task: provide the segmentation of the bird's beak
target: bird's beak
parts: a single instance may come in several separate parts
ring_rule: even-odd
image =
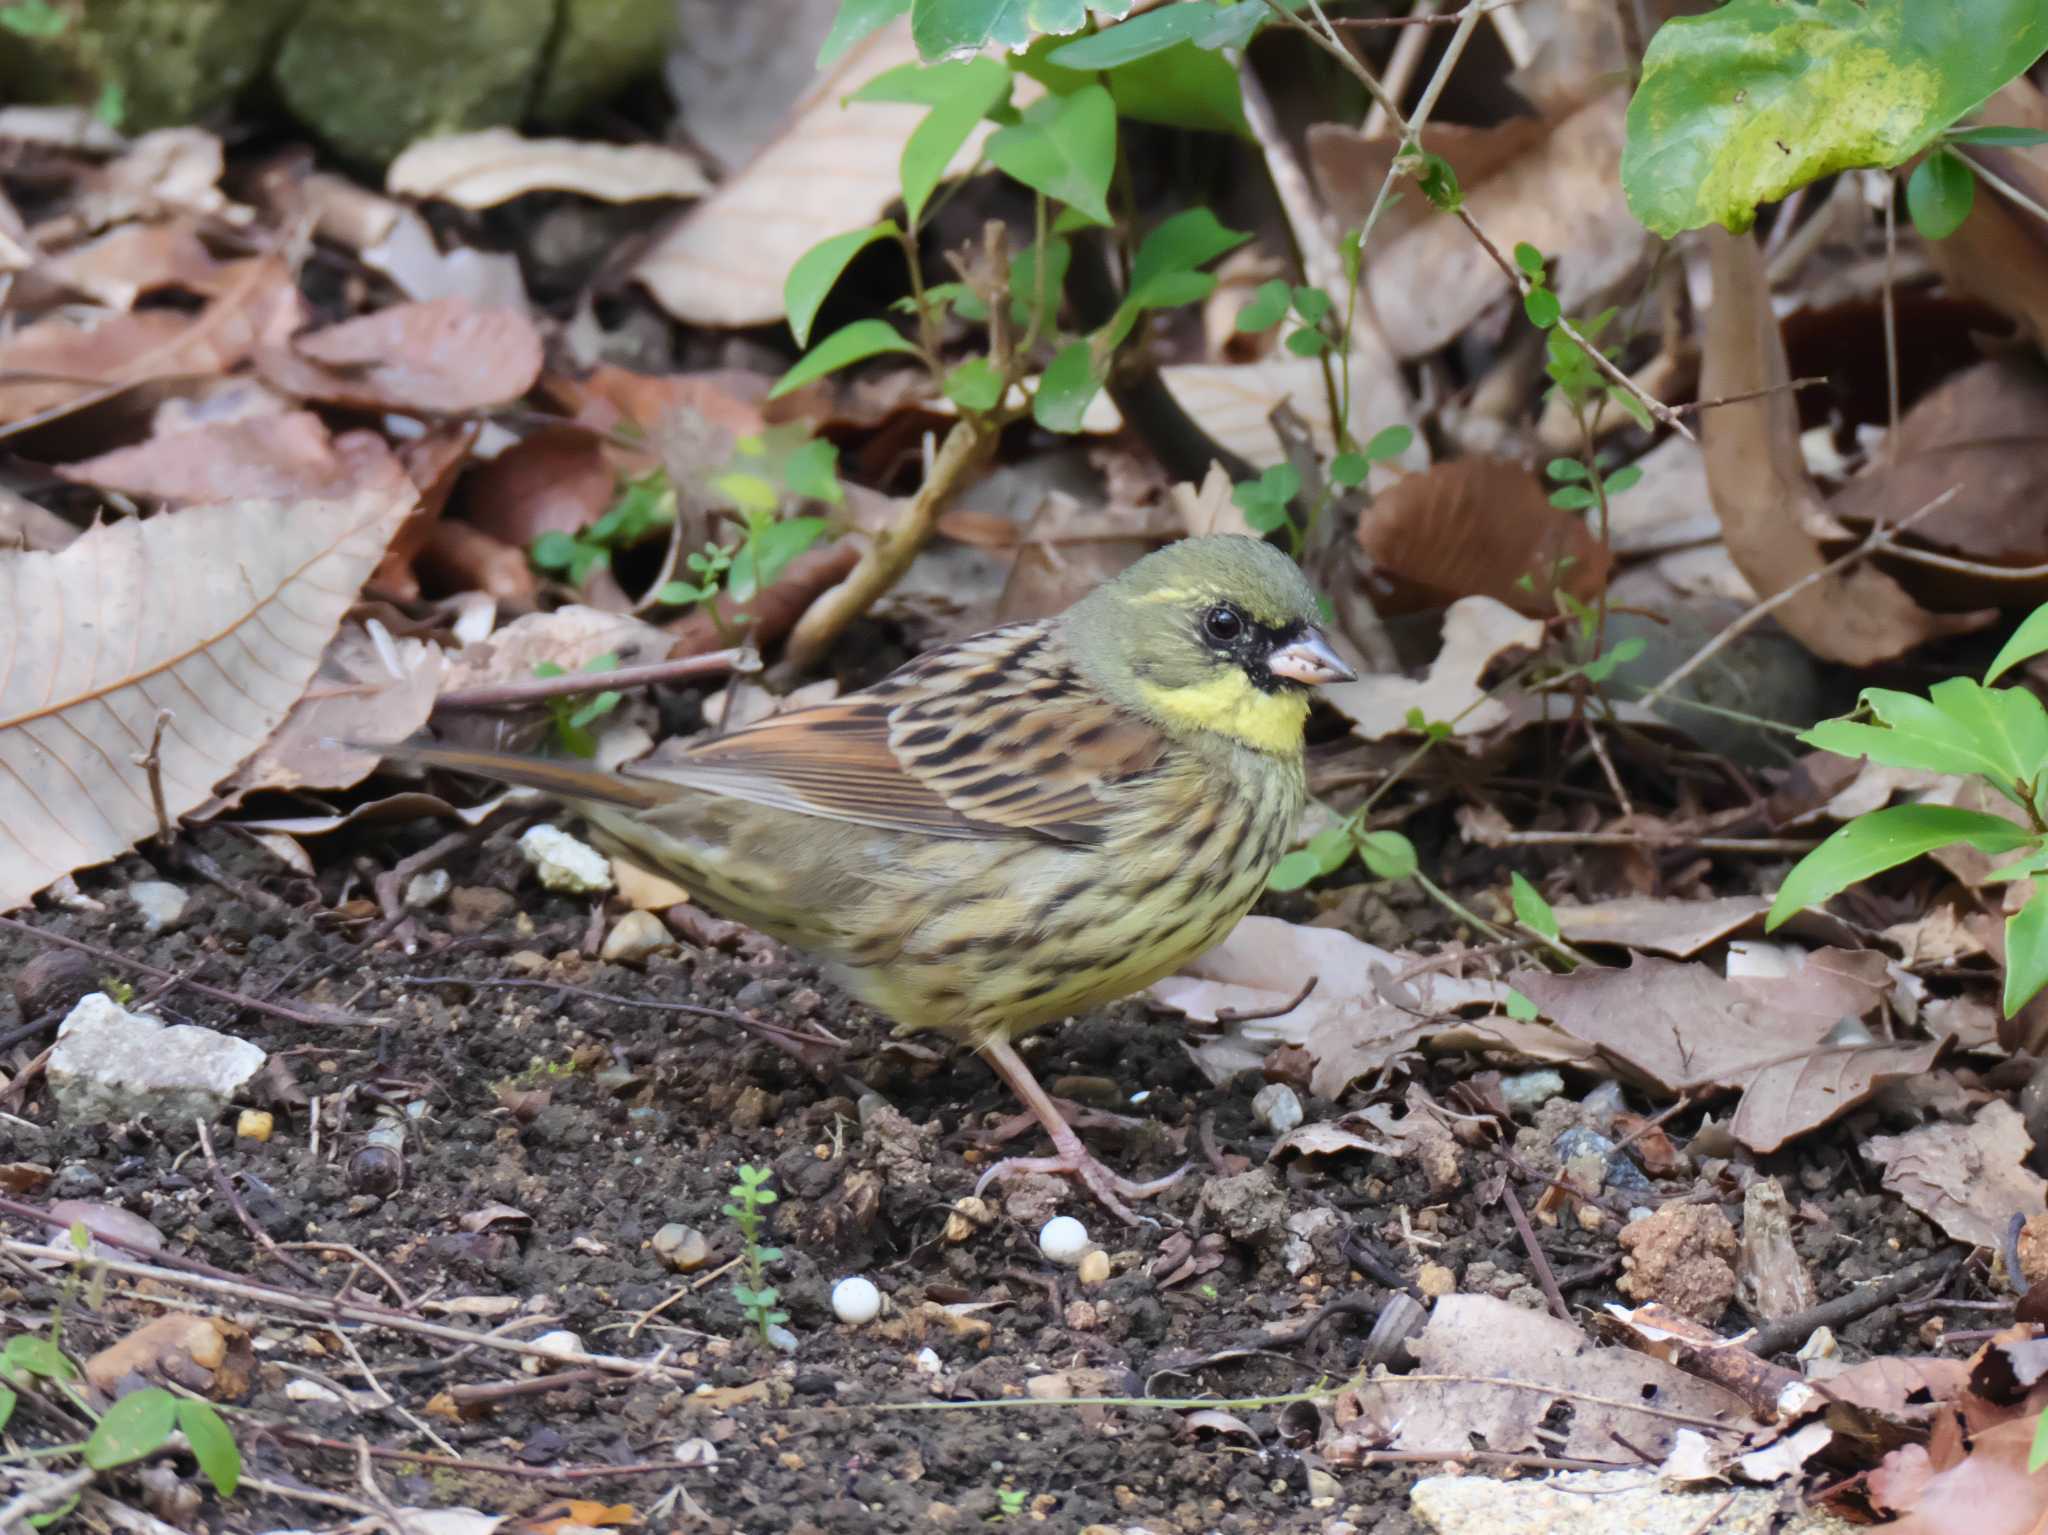
[[[1310,686],[1355,680],[1357,673],[1338,656],[1322,633],[1311,626],[1302,637],[1272,652],[1267,659],[1267,667],[1275,675]]]

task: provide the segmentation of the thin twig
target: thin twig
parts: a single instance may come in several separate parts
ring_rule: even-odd
[[[1556,831],[1510,831],[1474,839],[1489,847],[1533,846],[1678,847],[1710,852],[1772,856],[1802,854],[1819,845],[1819,839],[1695,836],[1682,833],[1584,832]]]
[[[1538,1282],[1554,1315],[1560,1320],[1576,1326],[1547,1257],[1542,1251],[1527,1215],[1511,1183],[1503,1181],[1502,1188],[1505,1203],[1523,1245],[1529,1257]]]
[[[316,1276],[280,1250],[269,1234],[253,1219],[217,1158],[208,1126],[203,1118],[195,1117],[193,1121],[204,1158],[219,1190],[229,1203],[235,1215],[246,1231],[284,1268],[309,1285],[317,1285]]]
[[[1870,555],[1892,547],[1894,537],[1953,499],[1963,487],[1954,485],[1894,525],[1876,524],[1861,544],[1836,559],[1813,570],[1756,605],[1730,623],[1687,660],[1637,701],[1645,708],[1652,707],[1673,688],[1762,619],[1800,593]]]
[[[90,1484],[98,1474],[94,1468],[87,1467],[60,1478],[56,1478],[39,1487],[23,1492],[0,1509],[0,1532],[26,1528],[28,1516],[62,1505]]]
[[[1932,1279],[1942,1279],[1968,1256],[1964,1251],[1954,1250],[1939,1254],[1889,1277],[1760,1328],[1745,1342],[1750,1351],[1763,1358],[1797,1347],[1819,1326],[1837,1329],[1872,1313]]]
[[[158,841],[167,848],[175,841],[175,830],[168,814],[161,773],[161,744],[165,728],[174,716],[169,709],[160,708],[156,715],[151,742],[147,752],[132,758],[133,763],[144,770],[158,824]]]
[[[1320,975],[1311,975],[1292,998],[1287,1002],[1261,1009],[1240,1010],[1220,1007],[1215,1013],[1215,1021],[1221,1024],[1266,1020],[1285,1016],[1301,1005],[1313,992],[1319,983]]]
[[[1405,95],[1430,39],[1430,34],[1423,27],[1411,27],[1401,33],[1386,64],[1383,83],[1387,97],[1397,102]],[[1385,132],[1388,125],[1385,108],[1376,100],[1369,109],[1360,128],[1366,138],[1376,138]],[[1436,20],[1437,0],[1413,0],[1413,9],[1406,21]],[[1330,18],[1323,17],[1324,24],[1330,25]]]
[[[1970,166],[1974,173],[1995,190],[2020,207],[2044,222],[2048,222],[2048,208],[2004,178],[1991,171],[1981,160],[1963,151],[1959,146],[1949,145],[1949,149]]]
[[[578,672],[450,691],[435,698],[434,713],[510,708],[558,698],[758,670],[759,656],[744,646],[676,659],[596,672]]]
[[[169,985],[180,987],[235,1006],[311,1027],[343,1026],[373,1028],[391,1028],[388,1022],[345,1014],[304,1009],[265,1000],[184,977],[176,973],[79,940],[52,933],[12,917],[0,916],[0,926],[28,934],[40,941],[84,953],[102,963],[136,972]]]
[[[414,1309],[414,1302],[404,1289],[383,1266],[352,1245],[335,1241],[309,1240],[276,1244],[282,1249],[341,1254],[377,1275],[395,1297],[400,1309],[410,1311]],[[312,1160],[317,1164],[317,1154]]]
[[[1887,375],[1888,428],[1884,449],[1886,462],[1895,460],[1901,415],[1901,390],[1895,293],[1898,249],[1896,212],[1897,196],[1897,177],[1887,175],[1884,213],[1885,263],[1881,295],[1881,311]]]
[[[1780,384],[1774,384],[1708,399],[1691,401],[1672,407],[1679,414],[1691,414],[1768,396],[1776,393],[1828,385],[1832,381],[1824,376],[1805,376]]]

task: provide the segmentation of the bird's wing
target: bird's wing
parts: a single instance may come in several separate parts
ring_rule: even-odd
[[[1035,834],[1059,841],[1086,842],[1100,837],[1115,801],[1102,790],[1156,768],[1167,744],[1158,729],[1101,699],[1073,673],[1050,626],[1030,623],[993,631],[918,659],[872,688],[837,701],[761,721],[637,772],[733,798],[870,826],[964,838]]]

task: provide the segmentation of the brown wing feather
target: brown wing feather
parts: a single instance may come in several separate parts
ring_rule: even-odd
[[[729,796],[868,825],[966,838],[1032,833],[1062,841],[1091,841],[1100,834],[1114,803],[1101,789],[1155,768],[1166,744],[1158,730],[1105,702],[1074,673],[1050,625],[1031,624],[993,631],[918,659],[870,690],[827,704],[762,721],[644,770],[648,775]]]

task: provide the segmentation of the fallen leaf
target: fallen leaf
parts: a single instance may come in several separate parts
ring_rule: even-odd
[[[289,348],[267,347],[258,355],[258,367],[272,384],[287,393],[360,409],[458,414],[516,401],[533,387],[543,362],[541,338],[528,315],[512,308],[479,308],[461,299],[445,298],[428,302],[400,304],[294,338]]]
[[[1508,703],[1486,696],[1485,680],[1508,651],[1536,651],[1542,644],[1543,621],[1524,616],[1488,597],[1468,597],[1453,603],[1446,614],[1441,649],[1423,680],[1371,672],[1351,682],[1325,686],[1321,697],[1352,721],[1355,733],[1371,741],[1415,730],[1410,715],[1419,712],[1424,722],[1449,724],[1454,737],[1477,737],[1500,727],[1513,717]]]
[[[1996,1249],[2005,1241],[2007,1227],[2014,1212],[2036,1212],[2048,1204],[2048,1183],[2025,1165],[2034,1145],[2020,1113],[2000,1098],[1987,1102],[1967,1124],[1937,1122],[1921,1125],[1898,1136],[1872,1136],[1863,1143],[1864,1156],[1884,1170],[1884,1184],[1954,1240]]]
[[[2048,349],[2048,247],[2038,215],[2013,203],[1980,178],[1970,217],[1946,239],[1922,242],[1930,267],[1958,292],[1975,295],[2018,320],[2038,349]],[[2007,84],[1971,115],[1974,123],[2048,130],[2048,96],[2023,76]],[[1969,152],[2001,179],[2039,204],[2048,204],[2048,171],[2036,149],[1973,146]]]
[[[254,1353],[247,1329],[222,1318],[174,1313],[156,1318],[83,1362],[84,1376],[95,1388],[112,1396],[131,1374],[163,1378],[220,1400],[237,1400],[248,1394],[254,1370]]]
[[[174,819],[205,801],[212,787],[266,740],[310,682],[328,641],[411,502],[388,493],[364,493],[339,501],[231,503],[100,525],[58,554],[0,552],[0,610],[15,615],[15,643],[8,670],[0,676],[0,799],[14,808],[0,818],[0,910],[12,909],[59,875],[114,857],[159,827],[148,778],[135,759],[149,749],[159,708],[167,711],[158,776],[166,814]],[[87,622],[120,634],[119,644],[75,642]]]
[[[170,287],[207,297],[221,291],[230,267],[214,258],[189,221],[123,225],[98,238],[46,258],[35,268],[37,276],[113,310],[129,310],[142,295]]]
[[[379,434],[361,430],[333,440],[320,418],[308,411],[202,425],[158,435],[144,443],[55,468],[62,478],[140,498],[185,504],[252,499],[332,499],[360,491],[398,494],[411,488],[396,457]]]
[[[509,128],[500,127],[415,141],[392,162],[386,174],[386,190],[393,195],[448,202],[470,210],[487,209],[535,191],[567,192],[615,203],[661,198],[688,198],[702,195],[712,186],[695,158],[679,148],[655,144],[624,145],[556,138],[529,139]]]
[[[37,231],[40,239],[50,240],[58,229],[88,233],[132,220],[184,214],[215,218],[231,223],[246,223],[252,214],[227,199],[218,186],[226,166],[224,147],[218,135],[197,127],[183,126],[154,130],[126,145],[118,156],[93,172],[58,221]]]
[[[1686,958],[1758,922],[1772,903],[1768,896],[1731,896],[1705,900],[1628,897],[1592,904],[1558,904],[1553,907],[1563,937],[1573,945],[1606,944]]]
[[[1311,438],[1326,462],[1335,452],[1334,411],[1323,363],[1286,354],[1244,365],[1191,363],[1163,366],[1158,374],[1182,409],[1220,447],[1260,469],[1281,463],[1285,455],[1269,418],[1279,405],[1289,403],[1310,429]],[[1416,426],[1420,419],[1396,368],[1378,354],[1362,349],[1353,352],[1350,369],[1351,428],[1360,442],[1397,423]],[[1399,462],[1417,470],[1429,461],[1420,433]],[[1122,419],[1111,407],[1099,427],[1093,418],[1082,429],[1091,433],[1119,431]]]
[[[2044,1535],[2048,1530],[2048,1485],[2028,1467],[2036,1427],[2031,1418],[2001,1423],[1973,1436],[1958,1463],[1936,1470],[1922,1445],[1908,1445],[1891,1451],[1866,1480],[1870,1494],[1880,1508],[1903,1514],[1883,1527],[1891,1535],[1952,1535],[1965,1530],[1971,1535]]]
[[[526,549],[545,531],[575,533],[601,517],[616,497],[616,477],[600,439],[588,431],[566,427],[548,427],[530,434],[475,470],[466,482],[464,507],[471,525],[505,542]]]
[[[466,646],[453,658],[443,691],[454,691],[531,680],[537,667],[547,663],[574,673],[605,654],[617,656],[619,665],[642,665],[670,658],[674,638],[665,630],[634,617],[573,604],[545,613],[526,614],[501,627],[486,641]]]

